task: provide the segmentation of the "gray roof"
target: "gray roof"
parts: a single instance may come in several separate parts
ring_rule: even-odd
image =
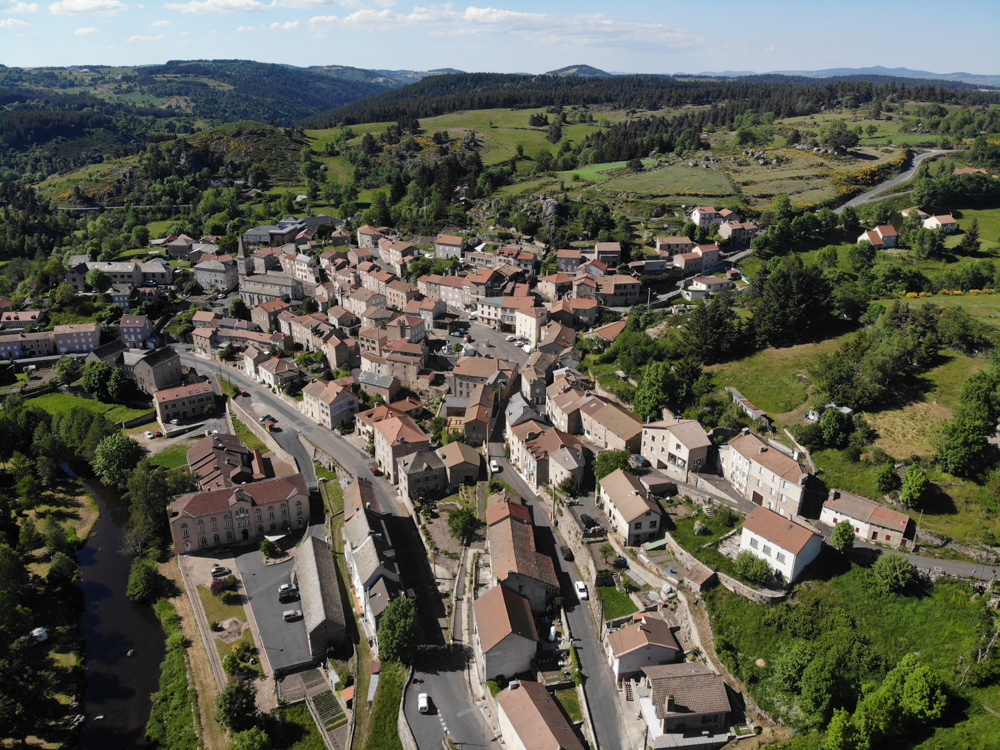
[[[518,393],[510,399],[506,412],[506,421],[509,426],[514,426],[524,421],[532,419],[545,423],[549,421],[543,417],[525,401],[522,394]]]
[[[368,590],[368,604],[374,617],[379,618],[390,602],[399,597],[401,590],[400,586],[396,582],[389,578],[383,576]]]
[[[343,628],[346,623],[343,604],[340,594],[337,569],[330,546],[308,533],[297,548],[294,565],[301,598],[303,616],[308,632],[312,632],[326,621],[331,621]]]
[[[93,350],[87,358],[90,361],[116,362],[128,350],[128,346],[120,339],[116,339]]]
[[[443,460],[436,452],[428,450],[429,451],[421,451],[407,456],[398,460],[401,471],[406,474],[423,472],[430,470],[444,470],[445,466]]]
[[[380,542],[374,536],[353,552],[353,557],[358,576],[362,584],[370,581],[380,567],[393,578],[398,580],[398,573],[392,549]]]
[[[364,371],[359,374],[358,378],[360,383],[382,388],[390,388],[395,378],[389,375],[380,375],[370,371]]]
[[[141,352],[141,360],[151,366],[155,366],[173,360],[179,360],[179,355],[175,350],[170,347],[162,347],[151,351],[149,350],[136,350]]]

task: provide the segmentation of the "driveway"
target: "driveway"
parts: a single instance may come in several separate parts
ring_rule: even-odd
[[[481,704],[474,703],[469,686],[466,669],[472,656],[466,647],[457,644],[449,648],[428,649],[421,653],[415,661],[414,679],[407,690],[404,713],[415,737],[419,750],[440,750],[446,737],[459,745],[483,747],[496,739],[484,715]],[[428,693],[432,712],[421,715],[417,709],[418,693]]]
[[[304,621],[285,622],[282,616],[283,610],[303,608],[300,601],[282,603],[278,601],[277,590],[282,583],[290,583],[294,564],[292,560],[272,565],[264,565],[262,554],[251,546],[234,549],[235,563],[238,569],[261,643],[273,672],[277,673],[284,669],[312,661]]]

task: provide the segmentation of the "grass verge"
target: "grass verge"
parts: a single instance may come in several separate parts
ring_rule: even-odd
[[[269,734],[272,740],[271,750],[326,750],[326,746],[319,732],[305,703],[301,703],[294,706],[279,709],[274,713],[281,722],[274,728],[269,730]]]
[[[575,687],[553,691],[553,695],[571,721],[574,722],[579,722],[583,720],[583,715],[578,693]]]
[[[604,604],[604,616],[605,620],[611,620],[637,613],[638,608],[629,596],[619,591],[613,586],[602,586],[597,588],[597,594]]]
[[[176,444],[169,447],[164,450],[149,457],[150,464],[161,467],[168,470],[181,467],[187,465],[187,454],[190,446],[182,444]]]
[[[222,622],[231,618],[235,618],[246,623],[246,615],[242,605],[229,605],[222,602],[221,598],[213,596],[211,592],[205,587],[197,586],[198,593],[205,611],[208,621]]]
[[[199,719],[197,691],[189,685],[186,652],[186,641],[181,628],[180,617],[167,599],[161,599],[153,606],[166,635],[167,651],[161,667],[159,691],[153,695],[153,703],[150,718],[146,727],[146,739],[151,745],[168,750],[195,750],[201,746],[195,724]]]
[[[399,738],[397,728],[397,717],[406,677],[406,670],[401,664],[393,662],[383,662],[379,683],[372,710],[369,732],[364,745],[365,750],[402,750],[402,744]]]
[[[232,420],[236,433],[243,445],[249,449],[257,449],[266,452],[270,450],[250,429],[234,416]]]

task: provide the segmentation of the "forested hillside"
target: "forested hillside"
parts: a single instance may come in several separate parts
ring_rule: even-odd
[[[485,73],[432,76],[401,89],[310,117],[302,123],[309,127],[330,127],[342,123],[394,122],[402,119],[430,117],[461,110],[614,104],[621,109],[651,110],[688,105],[711,105],[727,103],[730,109],[772,111],[781,117],[808,114],[850,99],[862,103],[892,96],[922,101],[973,105],[1000,101],[998,93],[980,91],[967,84],[947,82],[920,82],[904,84],[890,78],[868,77],[864,80],[840,79],[791,79],[775,76],[766,79],[689,80],[655,76],[590,77],[550,75],[534,76]]]

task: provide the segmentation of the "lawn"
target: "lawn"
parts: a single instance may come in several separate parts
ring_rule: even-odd
[[[884,658],[889,667],[906,655],[914,652],[960,695],[951,698],[957,713],[928,740],[905,745],[927,748],[992,747],[997,725],[981,720],[980,701],[993,706],[1000,692],[996,686],[984,689],[958,688],[960,658],[971,664],[985,624],[985,601],[974,593],[966,582],[942,579],[926,588],[923,594],[910,596],[875,594],[866,582],[866,571],[856,565],[826,580],[819,580],[800,586],[794,603],[778,606],[818,620],[817,638],[793,637],[792,619],[779,617],[773,606],[753,603],[721,587],[706,596],[717,645],[721,641],[731,643],[736,653],[736,673],[747,682],[750,692],[765,710],[776,711],[794,724],[797,718],[790,704],[798,698],[781,690],[772,678],[774,665],[798,640],[817,641],[816,645],[823,649],[822,637],[838,619],[850,618],[840,627],[847,627],[857,641],[870,643],[867,648]]]
[[[174,469],[187,465],[187,453],[190,447],[182,444],[175,444],[160,452],[150,456],[149,461],[152,465],[161,467],[165,469]]]
[[[670,534],[680,546],[692,553],[699,547],[714,541],[740,526],[740,521],[731,526],[726,526],[716,518],[710,518],[700,511],[695,514],[687,515],[674,522],[675,528],[670,530]],[[706,528],[708,533],[699,535],[694,532],[695,522],[701,522]]]
[[[270,450],[253,432],[237,418],[233,416],[232,420],[235,431],[242,444],[249,449],[257,449],[266,452]]]
[[[579,722],[583,720],[583,715],[577,690],[573,687],[554,691],[553,695],[571,722]]]
[[[30,400],[30,405],[38,407],[54,415],[72,411],[82,408],[101,413],[111,422],[117,422],[126,421],[147,413],[150,409],[143,410],[130,408],[115,404],[107,404],[94,399],[89,399],[61,393],[48,393]]]
[[[808,382],[806,378],[806,366],[813,361],[818,354],[836,349],[842,339],[836,337],[819,342],[783,348],[768,348],[742,359],[709,368],[720,386],[733,386],[755,405],[773,415],[791,411],[805,403],[808,393]]]
[[[612,620],[633,614],[639,610],[631,598],[631,597],[617,590],[616,586],[599,586],[597,589],[597,595],[604,604],[604,616],[605,620]]]
[[[381,675],[372,710],[368,735],[365,739],[364,750],[402,750],[402,744],[399,738],[397,728],[397,718],[407,673],[401,664],[394,662],[382,662]]]
[[[222,602],[221,597],[216,597],[211,594],[210,590],[202,586],[198,586],[198,593],[205,611],[207,619],[211,622],[222,622],[231,618],[235,618],[244,622],[246,621],[246,614],[242,605],[228,605]]]
[[[294,706],[277,709],[274,714],[281,722],[275,727],[269,727],[269,735],[272,741],[271,750],[326,750],[326,746],[305,702]]]

